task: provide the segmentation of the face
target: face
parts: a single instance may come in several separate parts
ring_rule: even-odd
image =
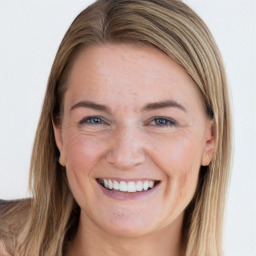
[[[108,44],[102,46],[94,46],[86,49],[80,54],[75,62],[68,79],[68,87],[64,99],[64,111],[61,126],[54,126],[56,141],[61,154],[61,163],[65,166],[70,187],[75,198],[81,208],[81,222],[90,223],[104,232],[121,236],[140,236],[163,229],[171,228],[174,222],[183,215],[184,210],[194,195],[197,184],[200,165],[209,165],[214,145],[214,138],[212,132],[212,123],[206,115],[202,98],[194,82],[181,67],[164,54],[150,47],[120,44],[116,45]]]

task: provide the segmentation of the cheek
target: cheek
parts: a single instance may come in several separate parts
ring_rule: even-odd
[[[165,172],[171,176],[175,176],[181,174],[181,175],[185,174],[190,171],[194,171],[199,169],[201,161],[202,153],[202,144],[200,139],[195,136],[186,136],[173,136],[160,140],[156,143],[154,143],[154,148],[155,148],[154,152],[158,152],[154,160],[165,169]]]
[[[198,180],[199,171],[200,167],[198,166],[192,166],[195,168],[190,168],[190,166],[187,166],[187,169],[182,169],[175,177],[173,181],[175,183],[176,183],[177,190],[176,192],[177,196],[177,200],[179,200],[183,198],[185,198],[187,202],[186,204],[189,203],[193,196],[195,192],[197,186]]]
[[[86,136],[78,132],[72,131],[67,131],[64,137],[64,148],[66,156],[66,168],[68,180],[75,197],[77,193],[82,193],[83,196],[83,191],[88,189],[88,182],[92,182],[93,179],[90,179],[94,173],[93,171],[100,162],[102,158],[104,148],[101,142],[93,136]],[[87,184],[87,186],[84,185]]]
[[[102,159],[103,151],[104,147],[100,141],[96,137],[90,136],[85,136],[79,132],[71,131],[66,131],[64,138],[65,138],[63,146],[65,151],[66,159],[66,168],[67,176],[70,188],[76,200],[81,207],[84,203],[90,199],[92,189],[95,184],[93,184],[94,180],[92,177],[94,173],[93,171]]]
[[[103,146],[97,138],[93,136],[84,136],[78,133],[71,133],[66,136],[66,141],[65,139],[64,144],[66,155],[67,166],[71,167],[73,169],[79,169],[85,173],[89,173],[95,164],[100,160],[102,153]]]
[[[185,208],[193,198],[197,185],[200,166],[201,156],[201,148],[197,141],[192,140],[188,139],[187,140],[183,139],[185,140],[179,142],[171,153],[170,156],[170,174],[172,177],[170,183],[173,185],[174,189],[173,193],[176,194],[176,205],[180,205],[181,209],[184,210]]]
[[[199,170],[200,169],[202,146],[201,140],[196,138],[196,136],[177,136],[179,135],[164,139],[159,143],[155,144],[154,148],[155,148],[154,152],[158,152],[156,153],[154,158],[152,157],[157,165],[162,169],[166,176],[166,189],[165,193],[166,197],[171,198],[175,205],[182,205],[183,208],[189,203],[193,196],[197,185]]]

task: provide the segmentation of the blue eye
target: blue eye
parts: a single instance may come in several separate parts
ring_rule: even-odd
[[[79,124],[83,124],[86,123],[84,124],[97,125],[103,124],[105,123],[100,117],[94,116],[90,116],[92,117],[88,117],[83,119],[79,122]]]
[[[172,121],[174,120],[158,117],[160,118],[155,118],[153,121],[154,125],[162,127],[168,127],[175,126],[176,124],[176,122]]]

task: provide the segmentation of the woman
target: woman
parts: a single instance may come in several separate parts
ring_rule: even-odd
[[[170,256],[187,255],[191,256],[222,255],[222,221],[229,174],[231,143],[231,125],[229,103],[225,73],[218,49],[206,25],[191,9],[179,0],[145,0],[141,1],[127,0],[102,0],[95,3],[79,14],[66,33],[57,53],[51,72],[35,140],[31,164],[30,184],[33,196],[31,200],[3,203],[1,207],[0,234],[3,254],[24,256],[29,255],[129,255],[133,254]]]

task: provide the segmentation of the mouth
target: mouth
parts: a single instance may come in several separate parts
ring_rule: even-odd
[[[131,181],[117,180],[111,179],[107,179],[97,178],[96,181],[103,187],[108,190],[121,191],[119,192],[129,193],[144,192],[152,189],[157,186],[160,182],[159,180],[145,180]]]

